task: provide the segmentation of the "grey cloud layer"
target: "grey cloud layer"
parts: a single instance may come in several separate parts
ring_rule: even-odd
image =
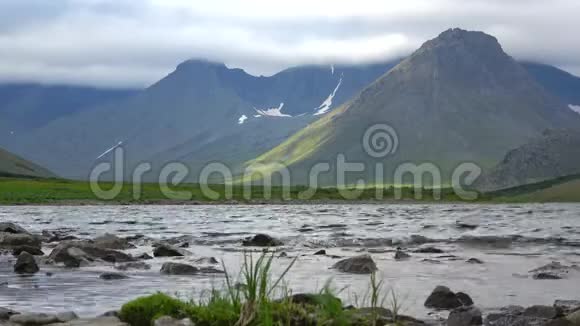
[[[4,0],[0,2],[0,81],[36,81],[56,83],[74,83],[118,87],[147,85],[162,77],[181,61],[190,58],[202,58],[224,62],[230,66],[241,67],[254,74],[270,74],[289,66],[308,63],[357,62],[388,60],[408,54],[426,40],[451,27],[481,30],[497,36],[508,52],[519,59],[534,60],[556,65],[580,75],[580,45],[574,32],[580,29],[580,0],[470,0],[409,0],[405,1],[363,0],[338,0],[250,1],[216,0],[210,1],[176,0]]]

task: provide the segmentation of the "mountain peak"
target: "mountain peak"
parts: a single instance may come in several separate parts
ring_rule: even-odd
[[[444,31],[435,38],[425,43],[419,51],[423,50],[446,49],[456,49],[467,50],[470,52],[493,53],[499,53],[504,54],[501,46],[495,37],[480,31],[469,31],[458,28],[454,28]]]
[[[227,68],[224,63],[214,62],[209,60],[201,59],[192,59],[185,61],[178,65],[176,70],[185,70],[183,69],[189,70],[212,69],[227,69]]]

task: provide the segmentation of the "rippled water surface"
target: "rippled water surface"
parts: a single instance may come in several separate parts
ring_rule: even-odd
[[[41,272],[32,277],[19,277],[12,273],[13,257],[0,255],[0,305],[22,311],[58,311],[73,310],[82,315],[95,315],[118,308],[125,302],[138,296],[160,291],[197,299],[206,289],[223,285],[222,276],[199,276],[181,277],[160,275],[159,268],[166,261],[194,262],[197,258],[211,256],[224,261],[229,271],[235,272],[239,267],[242,255],[241,239],[257,233],[266,233],[281,239],[285,245],[278,249],[287,253],[289,258],[276,258],[275,270],[279,272],[296,256],[300,256],[287,279],[294,292],[318,290],[330,279],[345,301],[352,302],[366,290],[369,276],[344,274],[328,269],[338,258],[311,255],[317,250],[326,249],[329,255],[346,257],[369,252],[377,263],[381,276],[402,297],[404,312],[424,316],[423,302],[433,288],[440,284],[469,293],[483,310],[508,305],[550,304],[556,299],[580,299],[580,277],[573,272],[564,280],[535,280],[530,277],[528,270],[556,261],[569,265],[580,264],[580,205],[412,205],[328,205],[306,206],[301,205],[267,206],[109,206],[55,207],[0,207],[0,221],[14,221],[35,234],[47,230],[62,230],[81,238],[93,238],[106,232],[125,237],[141,234],[153,239],[168,239],[180,237],[180,241],[187,241],[194,256],[178,259],[165,258],[148,261],[153,267],[148,271],[128,271],[129,280],[105,281],[98,278],[100,272],[114,270],[112,266],[101,265],[77,269],[41,266]],[[411,260],[394,261],[394,248],[401,247],[410,252],[421,246],[432,246],[445,250],[445,254],[412,254]],[[137,242],[138,248],[129,250],[131,254],[152,253],[151,241]],[[485,264],[467,264],[466,260],[473,257],[481,259]],[[51,247],[44,247],[44,253],[50,253]]]

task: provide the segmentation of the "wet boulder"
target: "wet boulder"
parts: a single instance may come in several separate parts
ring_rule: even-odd
[[[445,252],[441,249],[434,247],[429,246],[427,247],[422,247],[417,249],[412,252],[416,253],[435,254],[441,254]]]
[[[108,249],[104,249],[97,246],[93,243],[89,241],[68,241],[60,244],[54,248],[48,258],[56,263],[62,263],[68,267],[79,267],[84,264],[98,261],[113,262],[127,262],[134,261],[133,257],[125,253],[119,251]]]
[[[39,268],[35,260],[34,256],[26,252],[22,252],[18,257],[16,262],[14,266],[14,272],[21,274],[33,274],[38,272]]]
[[[162,267],[160,271],[162,274],[173,275],[194,275],[199,273],[199,269],[196,267],[186,264],[181,263],[167,262],[162,265]]]
[[[99,278],[105,280],[118,280],[130,278],[126,275],[121,273],[110,272],[106,272],[101,274],[100,274]]]
[[[6,308],[0,307],[0,321],[5,321],[9,319],[10,317],[19,313],[13,310]]]
[[[95,246],[104,249],[125,250],[132,249],[136,247],[126,239],[118,237],[112,234],[108,234],[108,233],[94,239],[93,242]]]
[[[395,253],[394,258],[396,260],[405,260],[410,258],[411,256],[411,255],[403,251],[402,249],[398,248]]]
[[[580,300],[557,300],[553,303],[554,307],[560,310],[565,314],[569,314],[578,310],[580,310]]]
[[[22,246],[17,246],[12,248],[12,255],[17,257],[18,256],[23,252],[27,252],[32,255],[39,256],[45,255],[44,254],[44,253],[39,247],[35,247],[26,245],[20,245]]]
[[[449,310],[457,308],[463,306],[462,302],[459,299],[455,293],[451,291],[448,287],[442,286],[437,286],[432,292],[427,299],[424,304],[425,307],[430,308],[444,310]]]
[[[562,276],[558,275],[557,273],[547,272],[537,272],[539,273],[535,273],[532,277],[536,280],[558,280],[562,279]]]
[[[59,323],[64,323],[69,322],[75,320],[79,318],[77,314],[72,311],[67,311],[69,312],[65,312],[57,313],[56,316],[57,318]]]
[[[10,222],[0,222],[0,232],[4,233],[19,234],[30,234],[27,230],[14,223]]]
[[[26,246],[40,250],[41,246],[41,241],[40,237],[26,233],[16,233],[0,232],[0,249],[7,249],[11,250],[18,247]]]
[[[143,253],[139,255],[135,257],[135,258],[143,260],[150,260],[154,258],[147,253]]]
[[[22,313],[24,314],[19,314],[11,316],[9,320],[12,324],[24,325],[35,326],[46,325],[56,323],[60,322],[59,321],[56,315],[52,314],[36,313]]]
[[[465,262],[472,264],[482,264],[485,263],[481,260],[477,258],[470,258]]]
[[[463,218],[465,219],[458,220],[456,221],[455,226],[459,229],[474,230],[478,228],[480,224],[480,221],[476,219],[470,218]]]
[[[575,266],[568,266],[554,260],[553,262],[529,271],[533,278],[538,280],[553,279],[560,279],[567,278],[570,272],[577,271],[580,269]]]
[[[522,316],[528,317],[546,319],[554,319],[562,315],[562,311],[559,309],[553,306],[534,305],[525,309]]]
[[[370,274],[378,270],[376,264],[370,255],[361,255],[359,256],[351,257],[339,261],[332,266],[332,268],[344,273],[365,274]]]
[[[447,323],[448,326],[460,326],[483,325],[483,319],[482,314],[480,310],[474,307],[460,307],[451,311],[448,318]]]
[[[154,257],[178,257],[191,255],[191,253],[186,250],[179,248],[177,248],[171,245],[167,244],[158,244],[155,249],[153,253]]]
[[[456,296],[462,304],[464,306],[472,306],[474,303],[471,297],[467,294],[463,292],[458,292],[457,291]]]
[[[549,326],[567,325],[567,321],[563,318],[559,318],[562,316],[562,311],[551,306],[542,306],[538,305],[525,308],[518,306],[510,306],[502,308],[500,312],[488,314],[485,321],[485,325],[496,326],[512,325]]]
[[[49,243],[56,242],[66,241],[77,240],[78,238],[72,235],[68,234],[68,230],[55,230],[53,231],[43,230],[42,233],[43,242]]]
[[[281,241],[270,236],[265,234],[258,234],[254,236],[249,238],[246,238],[242,243],[243,246],[266,247],[274,247],[284,245]]]

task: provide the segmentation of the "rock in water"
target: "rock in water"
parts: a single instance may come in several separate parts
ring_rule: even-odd
[[[483,261],[477,258],[471,258],[466,261],[466,262],[472,264],[483,264]]]
[[[526,308],[523,313],[524,316],[529,317],[547,319],[554,319],[562,315],[562,311],[552,306],[535,305],[530,307]]]
[[[10,317],[19,313],[10,309],[0,307],[0,321],[8,320]]]
[[[407,254],[407,253],[400,249],[397,249],[397,250],[394,257],[395,260],[403,260],[407,259],[411,257],[411,255]]]
[[[26,246],[36,248],[40,251],[41,245],[41,241],[40,237],[32,235],[25,233],[16,233],[0,232],[0,249],[9,249],[11,250],[18,247],[22,246]]]
[[[456,295],[459,300],[462,304],[464,306],[469,307],[467,306],[472,306],[474,303],[470,296],[467,294],[463,292],[457,292]]]
[[[249,238],[246,239],[242,242],[243,246],[267,247],[272,247],[284,245],[281,241],[274,238],[268,235],[264,234],[258,234],[253,237]]]
[[[433,247],[423,247],[414,251],[415,253],[419,253],[436,254],[441,254],[445,252],[441,249]]]
[[[437,286],[430,295],[427,299],[425,303],[425,307],[430,308],[446,310],[454,309],[462,306],[461,302],[455,293],[451,291],[448,287],[442,286]]]
[[[62,323],[71,322],[69,321],[75,320],[79,318],[76,313],[75,313],[71,311],[67,311],[69,312],[64,312],[56,314],[56,316],[59,322]]]
[[[336,269],[342,272],[348,273],[361,274],[370,274],[378,270],[376,265],[370,255],[361,255],[341,260],[334,264],[332,268]]]
[[[328,254],[325,252],[327,251],[323,249],[321,250],[320,250],[314,253],[313,255],[324,255]]]
[[[202,257],[200,258],[195,260],[195,263],[200,264],[219,264],[219,261],[214,257]]]
[[[153,259],[153,257],[146,253],[143,253],[139,255],[135,258],[139,259],[144,260],[149,260]]]
[[[56,315],[47,314],[41,313],[25,313],[11,316],[9,320],[12,324],[26,325],[33,326],[33,325],[37,326],[51,324],[59,322],[59,321]]]
[[[12,251],[13,256],[18,256],[23,252],[27,252],[32,255],[39,256],[45,255],[44,254],[44,252],[38,247],[34,247],[26,245],[21,245],[23,246],[18,246],[13,248]]]
[[[553,261],[553,262],[530,271],[528,272],[533,274],[533,278],[541,280],[548,279],[559,279],[566,278],[571,271],[575,270],[575,266],[568,266],[564,265],[557,261]]]
[[[119,251],[108,249],[104,249],[97,246],[93,243],[89,241],[66,241],[55,247],[49,256],[49,258],[56,263],[63,263],[68,267],[79,267],[84,262],[92,262],[100,260],[110,262],[127,262],[134,261],[133,257],[125,253]]]
[[[14,234],[30,234],[28,231],[16,224],[9,222],[1,222],[0,225],[0,232],[2,232]]]
[[[95,245],[100,248],[107,249],[121,250],[132,249],[136,247],[130,243],[127,239],[117,237],[117,236],[108,233],[104,235],[96,238],[93,241]]]
[[[189,319],[188,318],[180,320],[168,316],[164,316],[155,320],[154,325],[155,326],[194,326],[195,324]]]
[[[482,325],[483,321],[482,314],[480,310],[474,307],[460,307],[455,309],[451,312],[447,321],[447,326],[461,326]]]
[[[14,266],[14,271],[15,273],[24,274],[33,274],[38,272],[39,268],[33,256],[27,252],[22,252],[18,257],[18,258]]]
[[[163,264],[160,272],[164,274],[173,275],[194,275],[198,273],[199,269],[193,266],[185,264],[179,263],[168,262]]]
[[[170,245],[166,244],[160,244],[155,248],[153,253],[155,257],[178,257],[190,255],[191,253],[183,249],[174,247]]]
[[[558,280],[562,279],[562,277],[554,273],[548,272],[540,272],[533,275],[533,279],[540,280]]]
[[[556,300],[553,305],[556,309],[560,309],[565,315],[569,314],[578,310],[580,310],[580,300]]]
[[[106,273],[102,273],[99,277],[100,279],[107,280],[118,280],[130,278],[126,275],[121,273],[107,272]]]

